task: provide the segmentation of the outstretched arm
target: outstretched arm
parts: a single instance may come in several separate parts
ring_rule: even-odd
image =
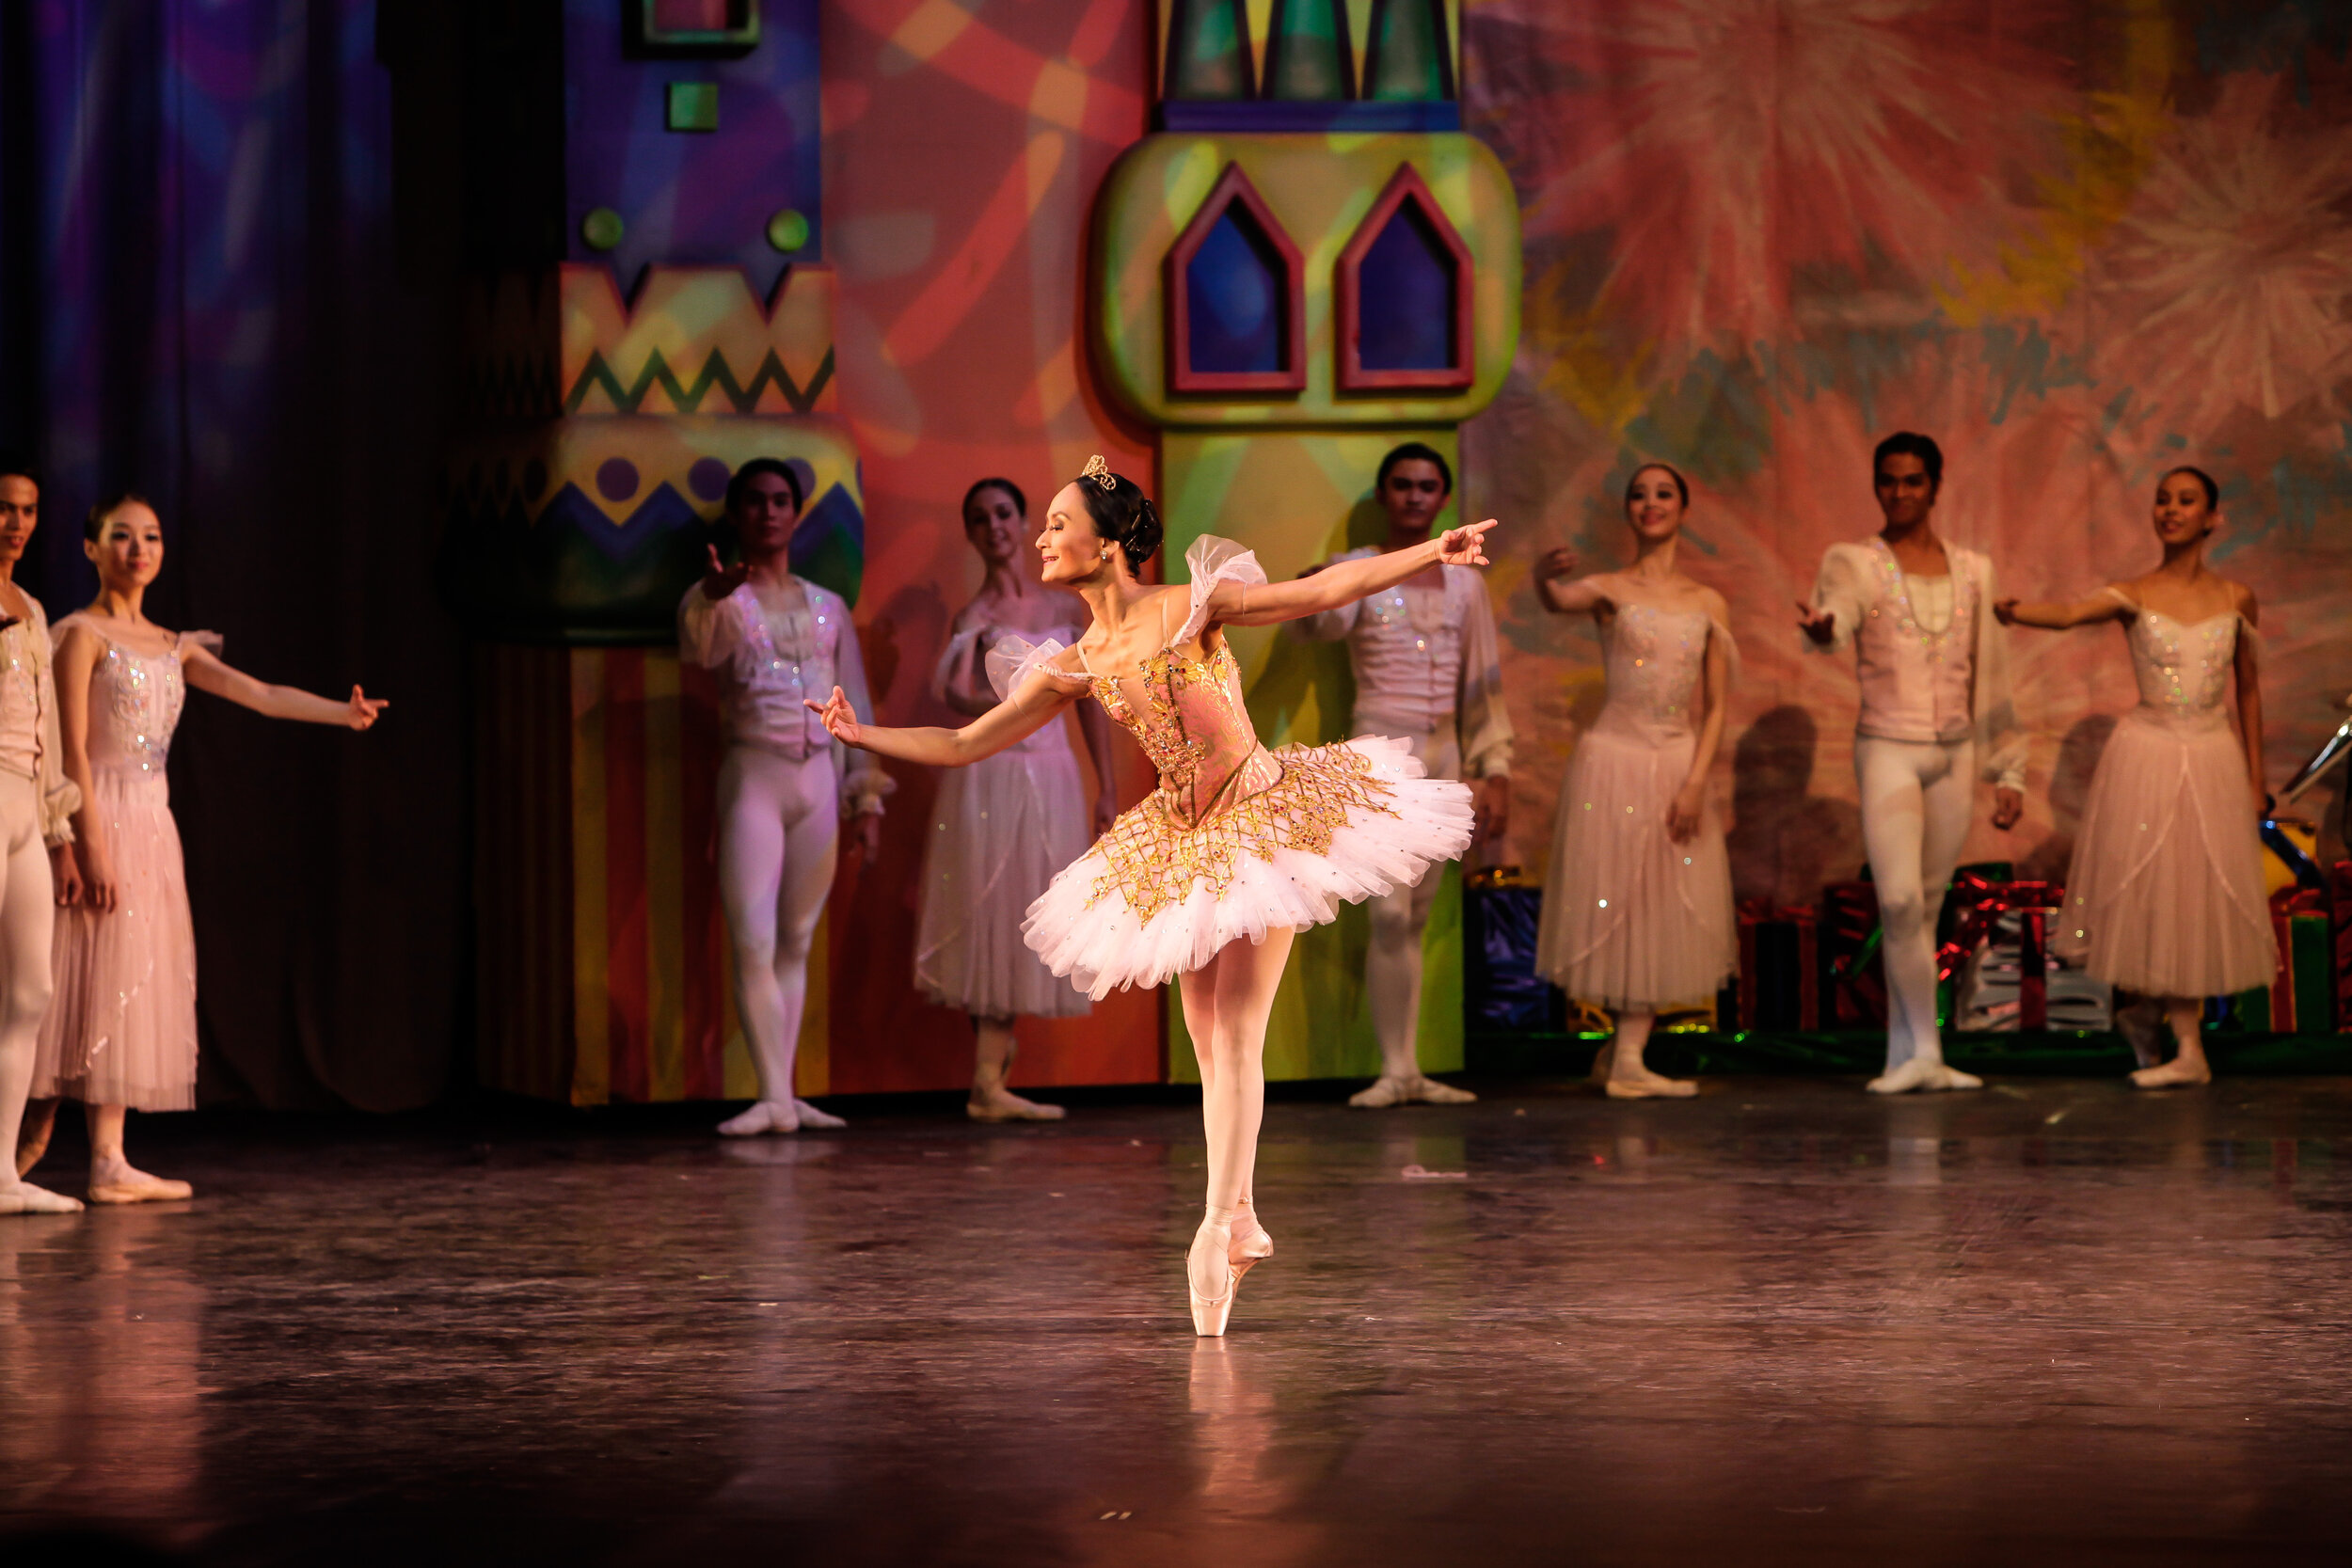
[[[847,694],[838,686],[825,704],[807,702],[805,705],[819,715],[829,731],[845,745],[899,760],[938,767],[963,767],[1010,747],[1056,719],[1077,694],[1041,673],[1033,674],[1012,696],[960,730],[936,727],[890,728],[861,722]]]
[[[1581,565],[1580,554],[1569,546],[1559,546],[1540,557],[1535,569],[1538,597],[1549,611],[1561,614],[1577,614],[1597,610],[1613,602],[1598,575],[1578,576]]]
[[[2124,618],[2133,613],[2129,605],[2112,590],[2103,590],[2100,594],[2072,602],[2022,602],[2014,598],[1996,599],[1993,607],[1995,617],[2003,626],[2022,626],[2053,630],[2066,629],[2088,624]]]
[[[1213,590],[1208,602],[1211,625],[1255,626],[1275,624],[1331,610],[1401,582],[1436,563],[1482,566],[1488,563],[1483,546],[1484,535],[1498,524],[1487,518],[1414,546],[1328,565],[1309,578],[1279,583],[1247,584],[1228,581]]]
[[[360,687],[354,685],[348,701],[339,702],[293,688],[264,683],[229,666],[201,645],[191,642],[183,657],[185,677],[189,686],[225,698],[271,718],[338,725],[363,732],[371,727],[389,702],[366,698]]]

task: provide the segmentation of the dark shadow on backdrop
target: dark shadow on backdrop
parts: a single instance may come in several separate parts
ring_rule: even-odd
[[[1780,904],[1815,904],[1825,883],[1853,878],[1860,862],[1859,811],[1853,803],[1810,793],[1819,742],[1817,722],[1804,708],[1786,705],[1767,710],[1736,739],[1734,753],[1734,821],[1726,841],[1737,898],[1770,898]]]

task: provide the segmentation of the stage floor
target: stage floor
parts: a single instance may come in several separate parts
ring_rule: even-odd
[[[870,1105],[850,1132],[736,1145],[706,1135],[707,1117],[501,1112],[423,1119],[151,1118],[133,1130],[149,1164],[199,1183],[193,1205],[0,1221],[0,1532],[45,1516],[126,1523],[201,1563],[1467,1564],[1509,1562],[1860,1564],[2343,1562],[2352,1527],[2352,1079],[2250,1079],[2155,1098],[2107,1082],[2036,1079],[1965,1096],[1875,1101],[1854,1081],[1730,1079],[1684,1104],[1612,1104],[1568,1084],[1492,1080],[1475,1107],[1366,1114],[1291,1097],[1270,1107],[1258,1193],[1279,1254],[1249,1277],[1230,1339],[1196,1342],[1184,1311],[1180,1253],[1197,1218],[1201,1153],[1196,1112],[1179,1103],[1086,1105],[1063,1126],[980,1130],[930,1103]]]

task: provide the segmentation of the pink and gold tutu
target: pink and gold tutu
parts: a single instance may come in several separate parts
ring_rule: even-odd
[[[1160,787],[1060,873],[1027,911],[1024,937],[1049,968],[1098,1000],[1120,987],[1155,985],[1206,963],[1228,942],[1329,922],[1341,907],[1416,883],[1432,866],[1463,853],[1471,839],[1472,811],[1469,788],[1460,783],[1427,779],[1408,742],[1381,736],[1270,751],[1260,744],[1245,705],[1236,661],[1223,645],[1198,661],[1178,650],[1201,636],[1211,592],[1221,582],[1264,583],[1254,555],[1229,541],[1204,535],[1188,552],[1192,608],[1183,626],[1133,672],[1067,674],[1045,664],[1061,647],[1008,640],[990,659],[997,689],[1008,692],[1032,670],[1087,682],[1109,714],[1134,735],[1160,771]]]

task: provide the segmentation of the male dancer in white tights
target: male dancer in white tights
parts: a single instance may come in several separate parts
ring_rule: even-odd
[[[1497,634],[1484,579],[1472,567],[1434,566],[1406,582],[1332,610],[1289,623],[1294,633],[1316,641],[1347,639],[1356,683],[1353,733],[1406,738],[1432,779],[1471,779],[1480,843],[1502,835],[1507,825],[1512,734],[1501,689]],[[1379,1079],[1348,1101],[1358,1108],[1471,1101],[1476,1096],[1423,1076],[1417,1057],[1417,1026],[1422,996],[1423,934],[1440,878],[1434,875],[1370,901],[1371,942],[1366,960],[1366,988],[1384,1062]],[[1389,518],[1387,540],[1337,558],[1351,560],[1420,546],[1431,538],[1434,520],[1450,499],[1452,473],[1441,453],[1422,443],[1408,442],[1388,452],[1377,471],[1375,495]]]
[[[64,779],[47,623],[40,607],[12,578],[38,521],[39,484],[25,468],[0,461],[0,1214],[73,1212],[83,1204],[21,1180],[14,1160],[36,1058],[38,1035],[53,991],[52,953],[57,887],[64,886],[67,902],[78,896],[80,884],[64,847],[73,838],[69,818],[81,803],[78,788]]]
[[[1933,439],[1904,431],[1881,441],[1874,455],[1874,487],[1885,527],[1867,543],[1833,545],[1823,559],[1811,605],[1799,604],[1800,626],[1816,648],[1856,650],[1861,701],[1854,752],[1866,848],[1878,895],[1889,1006],[1885,1071],[1867,1085],[1876,1093],[1980,1087],[1980,1080],[1944,1064],[1936,1018],[1935,919],[1965,839],[1978,775],[1994,783],[1994,826],[2009,830],[2023,812],[2024,747],[2010,695],[2003,634],[1992,612],[1995,586],[1987,558],[1938,537],[1931,523],[1943,471],[1943,456]]]

